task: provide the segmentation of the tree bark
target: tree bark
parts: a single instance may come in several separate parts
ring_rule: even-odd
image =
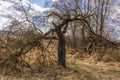
[[[83,25],[81,31],[81,37],[82,35],[81,39],[82,37],[82,41],[85,41],[85,29]]]
[[[64,35],[61,31],[62,30],[57,30],[57,32],[56,32],[59,39],[58,40],[58,65],[64,67],[66,67],[66,48],[65,47],[66,43]]]

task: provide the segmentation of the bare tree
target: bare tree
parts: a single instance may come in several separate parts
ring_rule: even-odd
[[[80,6],[81,0],[73,0],[75,1],[71,0],[64,0],[66,1],[62,0],[59,0],[59,2],[57,2],[54,4],[53,5],[53,9],[55,10],[50,11],[48,15],[48,17],[50,17],[54,18],[53,22],[52,23],[54,27],[54,31],[55,31],[58,37],[58,65],[60,65],[64,67],[66,67],[66,49],[65,47],[66,43],[64,35],[64,33],[66,33],[69,23],[75,21],[79,21],[84,24],[84,26],[88,28],[88,30],[92,30],[88,27],[90,27],[89,22],[88,24],[87,18],[91,16],[93,14],[89,13],[91,14],[86,13],[88,14],[83,14],[81,10],[82,9],[81,6],[82,8],[81,4]]]

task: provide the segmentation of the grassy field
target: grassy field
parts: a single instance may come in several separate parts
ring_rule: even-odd
[[[12,72],[7,74],[4,74],[4,72],[0,74],[0,80],[119,80],[120,78],[120,63],[118,62],[109,62],[105,63],[101,61],[102,62],[98,62],[92,61],[92,62],[88,59],[80,60],[82,59],[74,59],[73,56],[75,55],[67,54],[67,68],[65,69],[58,66],[57,66],[46,68],[40,72],[39,73],[37,72],[31,73],[33,72],[25,73],[19,73],[13,74]],[[3,71],[2,69],[1,71]]]
[[[59,66],[56,65],[57,61],[57,51],[56,46],[50,45],[48,49],[48,52],[43,52],[42,54],[38,54],[42,52],[37,51],[37,49],[34,49],[27,53],[27,55],[25,55],[25,60],[29,63],[35,65],[32,67],[37,67],[38,64],[41,64],[42,67],[39,67],[39,72],[34,70],[34,72],[32,71],[27,70],[27,67],[24,72],[19,72],[9,71],[9,67],[7,68],[1,68],[0,66],[0,80],[120,80],[120,62],[115,61],[109,56],[105,56],[105,60],[101,59],[102,58],[98,56],[100,55],[93,55],[89,57],[85,58],[80,56],[85,52],[79,51],[81,52],[76,52],[74,53],[71,48],[67,48],[67,68],[63,68]],[[50,64],[51,66],[42,65],[42,63],[37,62],[39,63],[34,64],[36,58],[41,55],[47,56],[52,59],[54,65]],[[1,49],[0,53],[0,57],[6,57],[6,55],[7,55],[5,50]],[[40,59],[41,62],[43,60],[44,62],[44,58],[42,56]]]

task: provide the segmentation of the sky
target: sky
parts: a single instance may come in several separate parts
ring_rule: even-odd
[[[44,6],[45,0],[29,0],[31,3],[36,4],[42,7]]]
[[[14,2],[20,1],[18,0],[12,0],[4,1],[0,0],[0,30],[2,30],[4,25],[7,24],[5,23],[9,21],[9,16],[15,16],[20,14],[20,12],[19,11],[15,11],[11,6],[13,6]],[[39,14],[39,12],[42,12],[48,8],[44,8],[45,2],[47,0],[23,0],[24,8],[27,8],[27,3],[26,5],[27,1],[30,1],[30,4],[33,10],[30,11],[31,15],[33,14],[37,15],[35,14]],[[18,9],[19,7],[19,5],[15,5],[17,6]]]
[[[42,7],[44,7],[45,3],[45,1],[58,1],[56,0],[29,0],[31,3],[36,4]]]
[[[14,5],[12,3],[8,1],[4,1],[4,2],[1,0],[0,1],[0,30],[3,29],[3,25],[5,24],[6,26],[6,22],[9,20],[8,15],[10,15],[14,16],[15,15],[16,17],[16,12],[18,16],[20,12],[19,11],[17,12],[15,11],[14,13],[14,9],[10,8],[10,6]],[[31,11],[32,14],[31,15],[35,14],[34,15],[39,14],[39,12],[42,12],[50,8],[46,7],[45,6],[45,2],[48,1],[50,1],[48,0],[23,0],[25,5],[27,3],[24,1],[30,1],[31,6],[32,4],[33,11]],[[112,15],[111,18],[116,20],[119,21],[120,21],[120,6],[116,5],[114,5],[113,9],[114,9],[113,13],[110,14]],[[111,26],[116,27],[116,30],[120,29],[119,26],[120,28],[119,24],[113,23],[111,23]],[[51,1],[58,1],[56,0],[50,0]],[[10,0],[13,1],[18,1],[16,0]],[[115,0],[118,1],[120,2],[120,0]]]

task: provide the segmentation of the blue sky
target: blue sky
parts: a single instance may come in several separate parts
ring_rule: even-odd
[[[32,3],[34,3],[42,7],[44,7],[45,1],[46,0],[28,0]]]

